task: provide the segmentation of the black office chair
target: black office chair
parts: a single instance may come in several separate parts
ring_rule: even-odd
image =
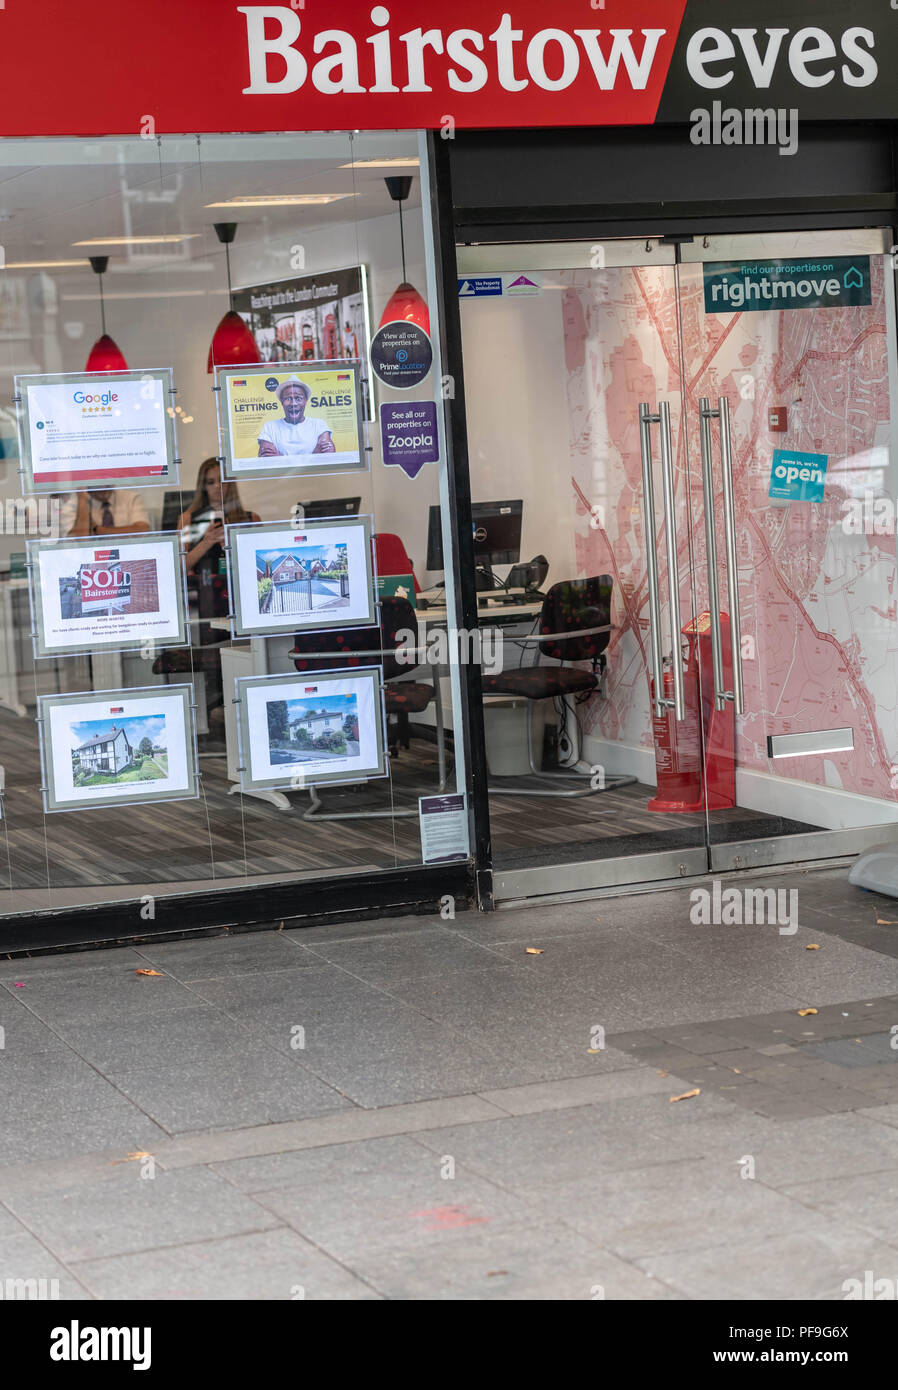
[[[410,745],[410,715],[420,713],[434,702],[435,706],[440,793],[446,788],[445,744],[439,678],[435,668],[431,684],[411,678],[414,668],[396,658],[400,632],[412,632],[414,639],[414,651],[418,649],[418,625],[415,610],[408,599],[390,596],[379,600],[380,623],[378,628],[351,628],[313,633],[297,633],[291,654],[297,671],[327,670],[379,665],[383,672],[385,710],[388,723],[388,745],[393,752]],[[302,817],[306,820],[400,817],[417,816],[417,809],[325,813],[319,810],[322,803],[315,787],[310,787],[311,804]]]
[[[483,676],[483,695],[507,695],[527,699],[526,739],[531,776],[543,780],[576,780],[582,785],[572,790],[489,786],[492,794],[580,797],[637,781],[634,776],[617,777],[599,787],[582,786],[584,774],[567,771],[545,773],[535,765],[532,742],[533,704],[538,700],[575,698],[581,703],[601,687],[607,664],[605,653],[612,629],[611,618],[612,576],[602,575],[580,580],[563,581],[552,586],[544,600],[538,624],[538,637],[512,640],[534,647],[537,663]],[[591,662],[592,670],[585,670],[578,666],[538,664],[538,653],[557,662]]]

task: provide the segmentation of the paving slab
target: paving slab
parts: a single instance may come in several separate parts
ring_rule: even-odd
[[[693,1300],[807,1300],[844,1301],[847,1279],[863,1279],[868,1268],[893,1279],[898,1249],[863,1232],[831,1222],[824,1228],[756,1239],[747,1231],[726,1244],[704,1249],[647,1256],[636,1261],[639,1267]]]
[[[380,1294],[292,1230],[278,1228],[108,1258],[79,1261],[74,1267],[81,1282],[100,1299],[118,1299],[126,1289],[130,1300],[227,1300],[314,1301],[375,1300]]]
[[[13,1214],[60,1260],[66,1263],[150,1250],[216,1237],[266,1229],[282,1223],[251,1198],[228,1186],[224,1179],[206,1168],[172,1173],[156,1167],[155,1176],[146,1177],[144,1164],[135,1162],[118,1166],[113,1177],[106,1181],[36,1194],[12,1194],[6,1201]]]

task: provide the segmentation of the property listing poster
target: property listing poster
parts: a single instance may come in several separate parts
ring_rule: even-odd
[[[366,266],[353,267],[302,276],[234,291],[234,307],[246,321],[255,339],[262,361],[273,364],[295,361],[366,361],[370,342]],[[366,398],[364,405],[365,418],[373,418]]]
[[[349,672],[312,672],[285,678],[251,678],[237,681],[241,727],[243,783],[247,787],[308,786],[331,782],[361,781],[385,775],[380,668],[360,668]]]
[[[256,367],[228,368],[217,372],[226,476],[237,479],[249,476],[300,476],[323,471],[365,469],[359,397],[359,364],[349,362],[341,366],[319,363],[291,363],[276,371]]]
[[[235,597],[234,635],[328,629],[375,624],[370,517],[364,516],[330,522],[286,522],[242,525],[228,528],[232,593]]]
[[[29,544],[32,602],[35,621],[35,654],[41,658],[102,648],[131,649],[149,641],[164,647],[187,642],[182,559],[177,535],[169,533],[61,541],[34,541]]]
[[[76,695],[40,697],[38,705],[42,728],[42,753],[44,761],[45,803],[47,812],[194,797],[198,794],[191,708],[192,686],[181,685]]]
[[[17,377],[16,389],[20,407],[20,449],[28,485],[32,491],[60,491],[72,487],[147,485],[177,480],[173,428],[168,412],[171,373],[166,370],[77,377],[72,375]]]

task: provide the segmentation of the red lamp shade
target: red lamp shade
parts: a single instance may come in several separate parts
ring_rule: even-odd
[[[229,310],[222,318],[216,329],[210,346],[207,365],[208,372],[212,374],[214,366],[240,365],[246,363],[257,363],[262,361],[255,339],[244,319],[234,310]]]
[[[129,370],[126,360],[115,342],[109,335],[104,333],[95,343],[91,350],[84,370],[89,373],[99,373]]]
[[[394,321],[404,320],[416,325],[429,335],[430,331],[429,311],[426,302],[411,284],[405,281],[400,283],[387,303],[380,321],[379,327]]]

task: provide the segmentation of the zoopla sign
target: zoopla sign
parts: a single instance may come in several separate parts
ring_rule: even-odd
[[[409,478],[415,478],[425,464],[437,462],[439,457],[436,404],[431,401],[387,402],[381,406],[381,431],[384,465],[399,465]]]

